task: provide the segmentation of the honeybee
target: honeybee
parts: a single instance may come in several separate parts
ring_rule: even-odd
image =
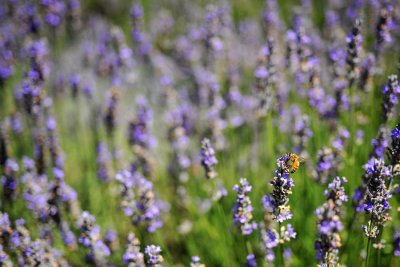
[[[291,173],[293,173],[297,171],[301,163],[305,162],[305,158],[301,157],[296,154],[291,152],[291,153],[288,154],[290,159],[288,163],[288,167],[289,167]]]

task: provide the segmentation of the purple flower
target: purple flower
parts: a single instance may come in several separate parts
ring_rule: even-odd
[[[132,29],[131,33],[132,39],[136,47],[137,52],[139,56],[143,57],[144,59],[148,59],[148,57],[152,48],[152,46],[151,42],[144,31],[143,22],[143,8],[140,3],[140,1],[134,1],[134,2],[131,8],[130,13],[132,21]]]
[[[145,248],[146,260],[146,266],[149,267],[160,267],[164,266],[163,263],[164,260],[162,256],[161,255],[161,249],[159,246],[151,245],[150,245]]]
[[[385,151],[389,144],[388,141],[388,136],[389,134],[386,128],[385,127],[381,127],[378,132],[377,137],[372,140],[371,143],[373,147],[373,149],[369,156],[369,158],[383,158],[385,153]]]
[[[148,106],[147,102],[144,98],[138,99],[138,104],[137,108],[136,117],[130,122],[129,127],[128,140],[131,145],[138,145],[146,149],[155,147],[156,142],[155,137],[151,135],[151,126],[153,115],[152,111]]]
[[[393,40],[392,39],[390,32],[390,28],[392,23],[392,15],[393,7],[389,5],[379,11],[379,16],[378,21],[376,25],[376,54],[379,51],[384,43],[389,43]]]
[[[247,254],[246,260],[247,260],[244,266],[247,267],[255,267],[257,264],[255,259],[255,255],[253,254],[249,254],[248,256]]]
[[[186,124],[187,116],[186,112],[187,112],[186,108],[183,104],[167,114],[167,118],[166,119],[169,126],[168,134],[168,138],[170,142],[172,150],[173,155],[169,165],[169,169],[174,178],[174,181],[179,181],[181,182],[187,180],[187,170],[191,163],[191,159],[189,156],[189,148],[190,140],[188,136],[189,126],[188,128]]]
[[[53,0],[51,1],[41,1],[41,3],[45,8],[45,12],[44,19],[47,24],[52,27],[55,28],[59,27],[61,24],[62,18],[64,17],[65,13],[65,5],[64,1],[58,0]]]
[[[264,219],[265,223],[260,223],[260,232],[266,260],[269,262],[273,261],[275,256],[272,249],[278,245],[288,242],[292,239],[296,238],[296,233],[291,224],[282,225],[283,222],[292,218],[292,214],[290,210],[289,199],[289,195],[291,194],[294,183],[290,176],[290,154],[285,154],[284,156],[277,159],[277,164],[278,168],[275,172],[275,176],[271,182],[271,184],[274,188],[272,194],[264,196],[262,202],[264,209]],[[280,226],[278,230],[275,230],[275,225],[274,220],[278,221]]]
[[[5,166],[4,173],[2,178],[2,182],[4,199],[8,201],[12,201],[16,198],[18,182],[17,176],[19,169],[18,163],[11,159],[7,159],[5,163]]]
[[[114,131],[116,123],[116,111],[118,99],[118,92],[115,90],[110,90],[112,91],[108,93],[107,97],[108,99],[107,108],[103,117],[103,121],[105,125],[107,132],[108,136],[113,136]]]
[[[278,233],[274,230],[273,230],[267,229],[263,235],[262,233],[262,238],[265,246],[266,248],[271,249],[279,245],[279,237]]]
[[[259,102],[256,111],[258,116],[265,116],[267,111],[271,108],[272,102],[273,89],[275,83],[276,75],[275,65],[273,61],[274,45],[272,40],[268,40],[267,45],[261,48],[261,51],[258,60],[256,69],[254,74],[255,78],[255,96]]]
[[[214,168],[215,166],[218,162],[215,156],[215,152],[212,146],[211,145],[210,140],[206,138],[204,138],[201,142],[201,150],[200,154],[201,160],[201,165],[204,167],[206,176],[208,179],[212,179],[216,177],[217,173]]]
[[[393,176],[398,176],[400,173],[400,123],[392,130],[391,135],[391,144],[389,148],[388,149],[388,155],[391,168]]]
[[[48,53],[48,45],[46,39],[41,40],[33,41],[28,44],[27,52],[31,60],[31,69],[29,70],[29,74],[30,79],[33,84],[37,84],[44,81],[48,77],[50,69],[49,68],[48,63],[46,58]]]
[[[190,267],[205,267],[205,265],[201,263],[200,258],[201,257],[196,256],[192,256],[191,259]]]
[[[23,132],[23,128],[20,116],[20,114],[14,111],[10,117],[10,123],[13,133],[17,135],[21,134]]]
[[[109,180],[110,178],[110,166],[111,156],[109,151],[108,150],[106,142],[102,142],[98,145],[97,150],[97,156],[96,160],[97,164],[97,171],[98,177],[100,181],[105,182]]]
[[[76,238],[73,232],[71,231],[67,222],[62,222],[61,225],[61,235],[65,246],[71,249],[75,248],[76,246]]]
[[[246,178],[241,178],[238,186],[237,184],[232,188],[237,194],[236,201],[232,208],[233,214],[234,212],[233,219],[234,223],[240,230],[243,235],[250,235],[253,230],[257,228],[257,224],[251,221],[253,217],[252,213],[253,209],[252,204],[251,206],[251,201],[248,195],[251,191],[252,187],[248,182]]]
[[[162,227],[163,223],[161,219],[161,215],[168,210],[168,205],[157,198],[153,190],[153,184],[137,172],[133,172],[128,170],[124,170],[116,175],[116,179],[120,185],[120,193],[122,198],[121,205],[126,216],[131,217],[133,224],[137,225],[142,224],[146,225],[148,232],[153,232]]]
[[[264,203],[264,207],[269,206],[273,207],[273,213],[275,218],[278,222],[282,222],[291,218],[292,214],[290,211],[290,207],[288,204],[288,197],[292,192],[292,188],[294,184],[293,180],[289,176],[290,172],[289,163],[290,159],[289,154],[285,154],[285,155],[277,160],[277,164],[278,168],[275,172],[275,176],[271,182],[274,189],[270,197],[264,197],[264,201],[270,201],[270,204]]]
[[[346,61],[348,68],[348,74],[347,76],[350,86],[359,78],[360,70],[359,71],[360,57],[360,52],[362,45],[362,41],[363,39],[361,33],[361,29],[362,21],[358,19],[355,22],[351,32],[346,40],[347,44],[347,50]]]
[[[395,231],[393,237],[393,244],[394,256],[400,257],[400,233],[399,231]]]
[[[372,89],[372,78],[376,71],[375,69],[376,59],[374,55],[372,54],[368,54],[366,59],[362,62],[361,67],[360,73],[359,88],[366,92],[370,92]]]
[[[294,130],[294,135],[293,140],[295,144],[295,148],[294,149],[295,153],[299,154],[303,154],[302,153],[309,139],[313,136],[313,132],[310,128],[310,121],[308,116],[306,115],[302,115],[298,118],[297,118],[295,123]],[[297,113],[295,116],[299,116]]]
[[[387,84],[382,88],[383,98],[382,106],[383,116],[383,121],[385,122],[392,118],[395,110],[395,108],[398,102],[398,96],[400,93],[400,86],[398,82],[398,79],[396,75],[390,75],[388,78]]]
[[[327,184],[329,179],[337,173],[341,166],[341,156],[344,150],[346,142],[350,136],[349,132],[343,128],[339,128],[337,137],[332,141],[332,149],[330,148],[324,147],[318,151],[317,156],[317,160],[316,167],[313,173],[313,179],[322,184]]]
[[[322,266],[328,262],[334,264],[338,264],[338,257],[339,249],[341,246],[341,239],[339,233],[343,228],[343,225],[340,219],[343,207],[343,203],[347,201],[347,197],[344,191],[344,184],[348,181],[344,178],[337,177],[328,185],[328,189],[325,190],[325,196],[327,200],[323,205],[316,210],[317,220],[317,228],[318,232],[316,241],[315,242],[315,247],[317,254],[317,258]]]
[[[388,132],[385,126],[380,126],[376,139],[373,139],[371,143],[373,147],[373,149],[369,156],[369,161],[364,167],[364,173],[362,177],[362,184],[356,189],[354,194],[352,198],[353,205],[358,213],[364,210],[365,199],[366,197],[367,186],[373,174],[374,162],[375,159],[383,160],[384,158],[386,147],[390,151],[390,148],[388,148]],[[390,158],[390,153],[388,154]]]
[[[8,214],[4,212],[5,213],[1,213],[0,211],[0,237],[3,242],[3,244],[8,244],[8,242],[12,241],[12,234],[13,234],[12,230],[11,225]]]
[[[376,238],[379,233],[378,226],[384,225],[385,222],[389,220],[389,212],[390,206],[387,200],[392,197],[386,186],[387,180],[391,179],[392,175],[388,167],[386,167],[384,161],[381,159],[377,159],[373,158],[369,160],[365,167],[367,178],[367,184],[366,193],[364,205],[364,211],[370,215],[370,219],[368,223],[368,226],[364,225],[362,226],[367,237],[372,238]]]
[[[135,235],[131,231],[128,235],[128,243],[125,252],[123,256],[123,263],[129,266],[143,267],[145,266],[144,261],[144,255],[140,250],[140,242],[138,238],[137,239]]]
[[[97,266],[104,266],[107,262],[107,258],[111,253],[109,249],[103,242],[101,238],[99,226],[95,225],[95,217],[88,212],[87,211],[83,211],[77,222],[78,227],[80,232],[79,243],[86,247],[90,249],[87,255],[88,259],[92,262]]]
[[[264,28],[265,28],[266,36],[277,36],[279,33],[280,28],[282,27],[281,22],[279,16],[278,8],[276,0],[269,0],[265,1],[265,7],[264,7],[262,15]]]
[[[70,86],[73,98],[75,98],[77,97],[81,87],[81,76],[77,73],[73,73],[72,75],[71,73],[69,84],[70,82]]]
[[[6,252],[3,250],[3,246],[1,244],[0,246],[0,265],[3,266],[8,267],[13,266],[13,264]]]
[[[113,251],[117,250],[118,246],[118,236],[116,231],[112,229],[108,229],[105,234],[104,239],[104,241],[108,248],[112,251]]]
[[[96,266],[102,266],[106,264],[106,259],[111,253],[109,249],[106,245],[102,240],[95,240],[91,247],[90,248],[88,255],[87,254],[88,259],[96,264]]]
[[[260,223],[260,227],[261,243],[263,251],[265,256],[265,260],[268,262],[273,262],[275,258],[274,251],[273,253],[273,248],[277,247],[279,244],[279,236],[278,232],[274,229],[269,229],[265,227],[264,223]],[[270,227],[272,226],[271,224]]]

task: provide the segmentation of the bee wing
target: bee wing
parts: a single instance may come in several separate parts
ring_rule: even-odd
[[[299,156],[298,159],[299,162],[302,163],[306,161],[306,159],[302,157]]]

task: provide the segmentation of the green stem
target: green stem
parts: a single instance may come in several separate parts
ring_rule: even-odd
[[[285,266],[284,254],[284,251],[283,244],[280,244],[279,247],[280,260],[282,264],[281,266]]]
[[[285,266],[284,254],[284,250],[283,245],[280,241],[279,243],[279,251],[278,253],[280,254],[279,257],[281,265],[279,266]],[[278,230],[280,234],[282,224],[283,223],[279,222],[279,227],[278,225],[279,229]]]
[[[382,250],[380,247],[377,252],[378,252],[377,262],[376,266],[382,266],[381,262],[381,258]]]
[[[369,254],[371,239],[372,238],[368,237],[367,249],[367,253],[365,263],[365,267],[369,266],[368,265]]]
[[[246,245],[248,254],[253,253],[251,245],[249,241],[249,239],[248,241],[246,237]]]

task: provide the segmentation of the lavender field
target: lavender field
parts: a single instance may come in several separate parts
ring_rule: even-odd
[[[199,1],[167,0],[0,0],[0,266],[119,266],[142,267],[180,266],[201,267],[208,266],[283,267],[294,266],[347,267],[400,266],[400,83],[400,0],[394,0],[231,0]]]

